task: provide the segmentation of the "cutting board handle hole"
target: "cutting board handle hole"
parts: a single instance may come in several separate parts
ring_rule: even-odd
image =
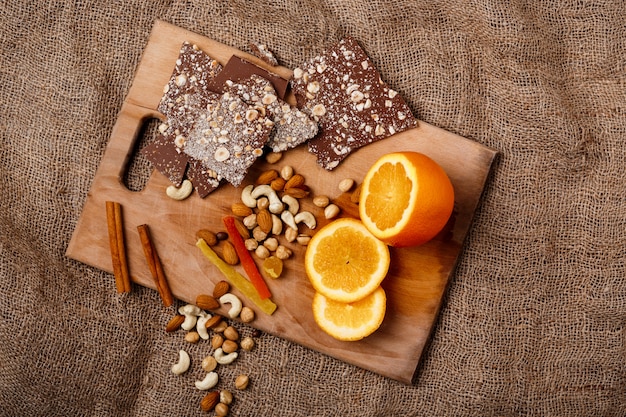
[[[155,141],[158,135],[158,127],[162,121],[157,118],[149,117],[143,120],[132,149],[130,155],[122,180],[125,187],[129,190],[135,192],[141,192],[146,186],[153,170],[153,166],[143,154],[141,150],[154,141]]]

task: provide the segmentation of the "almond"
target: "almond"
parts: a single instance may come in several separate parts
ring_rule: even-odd
[[[281,191],[284,189],[286,182],[286,180],[281,177],[279,177],[275,179],[270,183],[271,188],[276,191]]]
[[[222,280],[217,283],[214,287],[213,292],[213,298],[218,299],[223,295],[229,292],[230,290],[230,284],[226,281]]]
[[[305,181],[305,178],[300,174],[294,174],[286,183],[284,187],[285,190],[287,190],[294,187],[299,187],[303,185]]]
[[[220,396],[219,391],[214,391],[207,393],[202,399],[200,405],[202,410],[205,411],[209,411],[213,410],[220,400]]]
[[[309,191],[305,189],[297,187],[293,187],[289,188],[285,188],[285,194],[289,195],[295,198],[299,199],[307,197],[309,195]]]
[[[217,242],[217,238],[216,234],[206,229],[201,229],[196,232],[196,238],[205,240],[206,244],[210,246],[214,246]]]
[[[266,209],[261,209],[257,214],[257,223],[260,228],[263,232],[268,233],[272,230],[273,222],[271,215],[271,213]]]
[[[222,257],[227,264],[232,265],[237,265],[239,262],[239,258],[235,249],[231,242],[227,241],[224,241],[223,244],[222,253]]]
[[[279,175],[278,171],[274,169],[270,169],[260,174],[256,181],[256,184],[259,185],[265,184],[269,184],[275,179],[279,177]]]
[[[220,306],[220,302],[210,295],[206,294],[201,294],[196,297],[196,304],[200,309],[207,310],[217,310]]]
[[[210,318],[209,318],[205,324],[207,329],[212,329],[222,322],[222,317],[219,315],[214,315]]]
[[[244,203],[239,202],[231,204],[231,209],[232,213],[236,216],[242,217],[246,217],[253,213],[252,209],[244,204]]]
[[[244,240],[249,238],[250,236],[250,230],[246,227],[241,219],[235,217],[234,220],[235,227],[236,227],[239,233],[244,239]]]
[[[165,331],[169,333],[169,332],[173,332],[179,329],[183,322],[184,322],[185,318],[183,315],[178,314],[174,316],[170,319],[170,320],[166,326]]]

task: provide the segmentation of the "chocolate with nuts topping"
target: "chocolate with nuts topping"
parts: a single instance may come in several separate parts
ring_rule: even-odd
[[[321,134],[309,142],[309,151],[316,155],[318,164],[328,170],[332,170],[354,150],[397,133],[417,126],[417,122],[401,95],[392,89],[382,80],[378,71],[364,51],[352,37],[346,37],[332,47],[295,70],[290,82],[300,107],[320,123]]]
[[[318,131],[318,124],[306,114],[276,96],[276,92],[269,80],[257,75],[253,75],[249,78],[238,82],[226,81],[225,90],[237,95],[249,104],[266,107],[270,117],[274,123],[274,127],[267,145],[274,152],[281,152],[295,147],[314,137]]]
[[[193,44],[185,41],[181,46],[176,64],[168,82],[164,88],[164,93],[157,108],[167,119],[159,126],[159,135],[156,140],[144,148],[142,152],[151,163],[178,187],[182,183],[190,158],[182,152],[182,148],[202,108],[210,101],[215,99],[217,95],[208,89],[208,80],[216,76],[222,69],[221,65]],[[197,171],[195,167],[191,167],[188,176],[200,194],[204,196],[217,187],[218,182],[211,181],[206,185],[203,173]]]
[[[236,95],[227,92],[222,95],[218,101],[211,103],[207,106],[207,111],[200,116],[191,132],[183,150],[189,156],[200,161],[205,168],[216,172],[219,178],[223,178],[234,186],[238,186],[244,178],[249,167],[263,154],[263,150],[273,126],[273,122],[268,118],[264,116],[266,110],[254,106],[248,105]]]

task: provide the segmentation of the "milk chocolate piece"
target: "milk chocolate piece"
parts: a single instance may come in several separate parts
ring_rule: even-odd
[[[164,93],[157,108],[165,116],[165,120],[159,127],[159,134],[155,141],[144,148],[142,152],[155,168],[177,186],[181,185],[185,175],[190,157],[181,151],[189,134],[202,110],[211,101],[217,99],[218,95],[208,90],[208,81],[217,75],[221,69],[221,65],[193,44],[185,41],[181,46],[174,70],[164,89]],[[214,189],[212,183],[202,184],[198,182],[207,180],[194,168],[190,168],[188,174],[193,174],[190,178],[196,189],[205,191]]]
[[[179,187],[183,182],[188,162],[189,157],[180,150],[173,142],[173,138],[159,135],[155,140],[142,149],[142,153],[153,165],[156,169],[164,175],[175,185]]]
[[[187,176],[194,186],[195,189],[200,197],[204,198],[221,185],[222,181],[218,178],[217,173],[204,167],[200,161],[190,158],[187,170]]]
[[[328,170],[332,170],[354,150],[397,133],[417,126],[417,122],[410,109],[401,96],[382,80],[378,71],[364,51],[353,38],[348,37],[343,39],[334,46],[295,70],[291,82],[292,87],[300,107],[320,123],[321,134],[308,142],[309,151],[316,155],[318,164]]]
[[[187,96],[194,96],[197,101],[189,104],[202,107],[214,98],[209,87],[209,82],[221,72],[222,67],[219,63],[204,52],[196,45],[185,41],[181,46],[174,70],[168,82],[164,88],[164,93],[158,106],[156,109],[167,117],[178,118],[179,108],[187,103],[185,103]]]
[[[274,123],[274,128],[268,141],[267,146],[274,152],[281,152],[295,147],[314,137],[318,131],[318,124],[303,112],[280,99],[272,100],[266,104],[262,101],[270,94],[276,94],[272,84],[266,79],[257,75],[253,75],[249,78],[238,82],[227,81],[225,87],[226,91],[239,96],[247,103],[258,106],[266,106],[269,116]]]
[[[218,101],[209,104],[206,111],[198,119],[183,148],[184,153],[201,162],[205,169],[215,172],[218,178],[223,178],[236,187],[241,183],[246,174],[248,169],[263,152],[263,148],[266,144],[274,124],[266,115],[266,109],[246,104],[240,97],[227,92],[222,95]],[[276,96],[268,93],[268,97],[261,100],[276,100]]]
[[[255,74],[269,80],[276,91],[279,98],[284,99],[289,85],[289,81],[246,60],[235,55],[233,55],[217,76],[209,82],[209,88],[216,93],[223,93],[225,84],[229,80],[234,82],[238,82],[249,78]]]

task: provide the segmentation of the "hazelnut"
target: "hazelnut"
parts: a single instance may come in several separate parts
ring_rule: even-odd
[[[239,339],[239,334],[237,330],[232,326],[228,326],[224,331],[223,334],[226,339],[230,340],[235,341]]]
[[[213,349],[216,349],[222,346],[224,340],[223,336],[219,334],[215,334],[212,338],[211,341],[211,345]]]
[[[220,393],[220,402],[224,404],[229,405],[231,404],[233,400],[233,396],[231,392],[228,390],[221,390]]]
[[[221,402],[217,404],[214,409],[215,415],[218,416],[223,417],[228,415],[229,407],[224,403]]]
[[[216,369],[217,365],[217,361],[216,360],[212,355],[207,355],[202,361],[201,366],[204,371],[209,372],[210,372]]]
[[[194,344],[198,342],[200,338],[199,333],[195,331],[191,331],[187,333],[184,338],[186,342]]]
[[[250,351],[254,348],[255,344],[254,340],[252,337],[246,336],[248,337],[243,338],[240,344],[242,349],[247,350],[245,351]]]
[[[244,306],[241,311],[240,313],[240,317],[241,321],[245,323],[249,323],[254,320],[255,316],[255,312],[250,307]]]
[[[235,385],[236,389],[241,390],[245,390],[247,387],[249,383],[249,378],[246,374],[242,374],[237,377],[235,381]]]

